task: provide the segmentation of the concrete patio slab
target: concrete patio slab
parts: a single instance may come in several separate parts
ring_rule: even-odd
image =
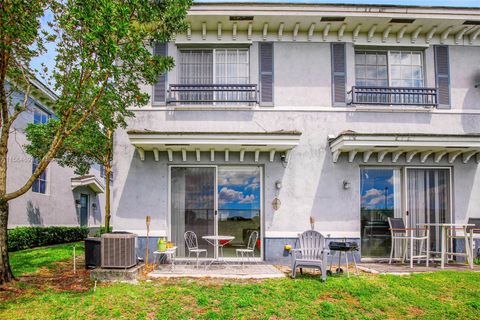
[[[409,264],[394,263],[390,264],[386,263],[376,263],[371,262],[367,263],[358,263],[358,269],[362,271],[367,273],[378,274],[395,274],[399,275],[406,274],[427,272],[450,271],[467,271],[480,272],[480,265],[475,265],[473,270],[469,268],[469,266],[463,263],[452,263],[446,264],[444,269],[441,269],[439,264],[435,264],[431,265],[427,268],[424,263],[420,264],[414,264],[414,268],[412,270]]]
[[[170,265],[159,265],[156,270],[148,274],[148,278],[154,279],[157,278],[213,278],[236,279],[258,279],[281,278],[285,277],[286,275],[274,266],[266,264],[257,264],[245,265],[243,269],[241,265],[213,265],[207,268],[203,267],[196,268],[194,265],[176,265],[173,271]]]

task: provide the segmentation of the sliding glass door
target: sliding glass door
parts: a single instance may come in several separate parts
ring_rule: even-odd
[[[407,221],[409,226],[413,228],[417,228],[419,223],[447,223],[451,222],[451,201],[450,168],[444,168],[440,169],[432,168],[406,168],[407,210]],[[440,231],[438,227],[432,227],[430,230],[430,245],[432,251],[440,251]]]
[[[212,247],[201,237],[207,235],[216,235],[235,236],[234,240],[224,246],[224,257],[235,257],[236,248],[246,248],[248,240],[253,231],[257,231],[259,236],[258,240],[255,245],[255,257],[261,257],[261,209],[262,205],[261,192],[261,167],[255,166],[203,166],[195,167],[189,166],[181,167],[172,165],[170,173],[170,209],[171,213],[170,226],[171,239],[178,247],[177,253],[179,257],[189,256],[185,246],[184,235],[185,231],[194,231],[197,235],[199,247],[207,249],[209,258],[217,255]]]
[[[213,248],[206,243],[201,237],[207,235],[213,235],[215,232],[215,187],[216,167],[171,167],[171,238],[173,243],[178,246],[177,253],[179,257],[184,257],[187,252],[185,246],[184,235],[185,231],[191,231],[195,232],[198,238],[199,247],[208,250],[208,255],[213,257]]]
[[[379,258],[388,257],[390,253],[391,243],[391,237],[388,222],[388,218],[398,217],[402,216],[401,206],[400,169],[396,168],[372,167],[370,168],[362,168],[360,180],[361,204],[361,253],[363,257],[372,257]]]

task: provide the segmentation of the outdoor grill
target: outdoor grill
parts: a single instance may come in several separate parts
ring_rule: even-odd
[[[332,258],[330,264],[330,268],[328,273],[332,273],[331,269],[333,264],[333,260],[335,252],[338,252],[339,257],[338,264],[336,271],[337,274],[343,273],[343,269],[341,267],[341,261],[342,253],[345,253],[346,267],[347,274],[349,277],[349,273],[348,269],[349,265],[348,260],[348,255],[349,253],[354,263],[355,269],[356,274],[358,274],[356,262],[355,257],[355,251],[358,251],[358,244],[355,242],[349,242],[346,241],[342,242],[329,242],[329,248],[332,253]]]

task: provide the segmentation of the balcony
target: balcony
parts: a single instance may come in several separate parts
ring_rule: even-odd
[[[225,106],[253,106],[258,104],[259,93],[256,84],[171,84],[167,93],[167,105],[202,105]]]
[[[431,107],[437,107],[438,103],[437,88],[411,87],[386,87],[364,86],[353,86],[349,94],[351,93],[351,105],[364,105],[387,106],[408,106]]]

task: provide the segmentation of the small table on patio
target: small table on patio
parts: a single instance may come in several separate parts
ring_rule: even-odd
[[[448,230],[449,228],[456,229],[463,229],[466,233],[466,227],[473,226],[473,224],[457,223],[419,223],[418,226],[437,227],[441,227],[441,253],[440,251],[441,259],[441,268],[444,269],[445,267],[445,263],[448,262],[448,254],[454,255],[453,249],[450,253],[447,252]],[[473,257],[470,257],[471,253],[469,246],[468,236],[466,234],[465,239],[465,247],[466,251],[465,255],[470,266],[473,270]]]
[[[172,246],[174,247],[169,248],[164,251],[154,251],[153,253],[155,258],[154,259],[154,266],[156,263],[158,257],[159,264],[160,263],[160,259],[163,254],[166,258],[170,257],[171,263],[171,270],[173,271],[175,267],[175,261],[177,246]]]
[[[206,236],[202,236],[202,240],[203,239],[213,246],[214,246],[215,252],[219,252],[219,253],[216,259],[215,258],[210,262],[209,266],[215,262],[224,262],[226,261],[220,259],[223,258],[223,247],[236,238],[234,236],[218,235],[208,235]]]

